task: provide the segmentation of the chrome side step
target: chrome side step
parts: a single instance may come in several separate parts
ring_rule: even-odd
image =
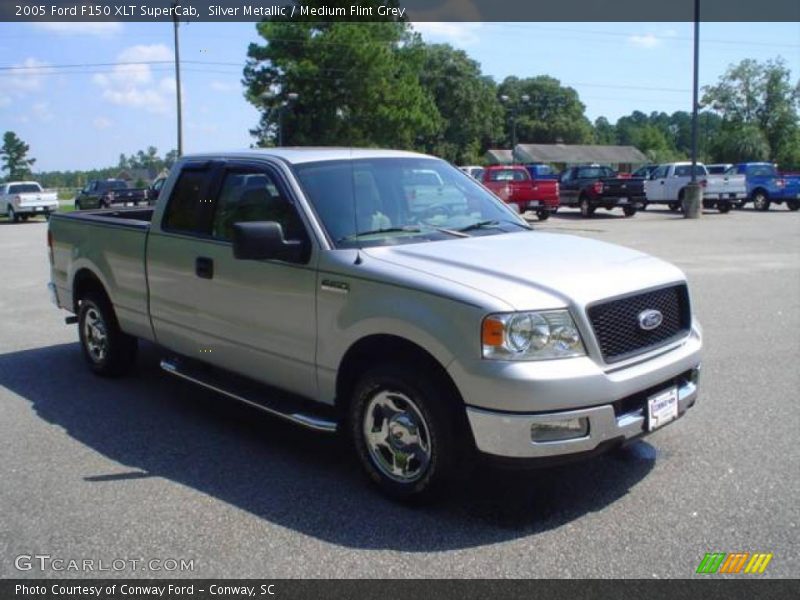
[[[244,382],[243,378],[231,374],[232,385],[226,385],[215,377],[213,372],[192,366],[189,361],[185,361],[178,359],[163,359],[160,363],[161,368],[166,372],[261,410],[269,414],[313,430],[332,433],[337,430],[337,424],[335,420],[300,412],[301,403],[292,398],[273,400],[263,398],[263,394],[258,394],[257,384],[250,382]]]

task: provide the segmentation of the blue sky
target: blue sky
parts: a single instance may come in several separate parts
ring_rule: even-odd
[[[0,23],[0,67],[25,66],[27,70],[0,70],[0,131],[13,130],[29,144],[38,170],[93,168],[116,164],[120,153],[129,154],[152,144],[162,153],[175,146],[176,135],[173,67],[169,64],[121,66],[119,62],[172,60],[172,25],[157,23]],[[415,25],[428,42],[448,42],[467,51],[497,81],[511,74],[523,77],[548,74],[577,89],[591,119],[603,115],[612,121],[634,110],[671,112],[691,109],[692,23],[422,23]],[[252,141],[247,130],[257,123],[258,113],[243,98],[240,80],[248,43],[258,40],[253,23],[193,23],[181,27],[182,78],[184,93],[184,148],[186,152],[247,147]],[[800,23],[706,23],[701,26],[701,85],[714,83],[729,65],[747,57],[762,60],[782,56],[792,70],[795,81],[800,75]],[[47,69],[52,65],[82,65],[101,63],[105,66]],[[189,61],[227,63],[220,65],[200,65]]]

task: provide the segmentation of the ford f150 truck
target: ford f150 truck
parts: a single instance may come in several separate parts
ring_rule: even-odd
[[[56,192],[45,192],[38,182],[31,181],[20,181],[0,184],[0,208],[6,215],[9,221],[16,223],[22,220],[26,220],[30,217],[40,214],[48,216],[57,210],[59,206]]]
[[[631,249],[579,237],[534,231],[520,216],[478,183],[442,160],[418,154],[386,150],[283,148],[182,157],[172,169],[155,207],[54,214],[48,230],[52,298],[74,316],[86,365],[98,375],[121,375],[134,364],[138,338],[158,343],[165,350],[164,371],[305,427],[348,434],[366,474],[386,493],[399,499],[422,498],[479,460],[534,466],[599,453],[652,432],[682,416],[696,402],[702,340],[683,273],[666,262]],[[432,172],[442,183],[441,197],[414,193],[414,186]]]
[[[132,204],[135,206],[148,203],[148,188],[129,188],[124,180],[116,179],[108,179],[104,180],[92,180],[79,192],[75,199],[75,210],[102,208],[108,208],[114,205]]]
[[[691,182],[692,162],[675,162],[660,165],[652,172],[649,179],[645,181],[647,204],[667,204],[671,211],[681,211],[687,185]],[[721,213],[728,213],[733,206],[743,202],[747,195],[745,177],[730,171],[720,175],[709,175],[703,163],[696,163],[695,170],[696,179],[703,189],[702,208],[716,209]]]
[[[636,214],[638,208],[645,203],[643,180],[630,177],[619,177],[615,171],[609,167],[596,165],[585,165],[568,168],[562,173],[560,179],[560,197],[562,205],[578,207],[581,212],[581,216],[587,218],[592,216],[599,207],[609,210],[616,208],[622,208],[625,216],[630,217]]]
[[[787,208],[792,211],[800,210],[800,175],[784,175],[778,172],[775,164],[763,162],[750,162],[735,165],[735,171],[746,178],[747,196],[745,201],[752,201],[754,209],[760,211],[768,211],[771,205],[786,202]]]
[[[557,181],[548,179],[532,179],[528,169],[521,166],[491,166],[486,168],[483,174],[483,184],[503,201],[516,207],[519,213],[523,214],[529,210],[535,211],[539,220],[547,220],[552,213],[557,211],[559,204],[559,185]]]

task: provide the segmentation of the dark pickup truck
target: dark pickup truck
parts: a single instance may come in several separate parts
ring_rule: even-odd
[[[640,178],[620,177],[611,167],[591,165],[571,167],[562,172],[559,180],[561,206],[580,208],[582,217],[591,217],[598,208],[612,209],[621,207],[626,217],[635,215],[638,208],[645,204],[644,180]]]
[[[113,205],[125,205],[132,204],[136,206],[149,203],[148,188],[128,188],[126,181],[119,179],[106,179],[104,180],[92,180],[79,192],[75,199],[75,209],[79,210],[103,208],[107,208]]]

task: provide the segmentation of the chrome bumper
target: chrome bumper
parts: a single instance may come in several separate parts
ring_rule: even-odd
[[[574,410],[532,414],[503,413],[467,406],[467,414],[478,450],[489,455],[512,458],[542,458],[589,452],[606,442],[613,440],[623,441],[646,434],[646,398],[639,408],[617,415],[612,404]],[[578,418],[589,419],[589,432],[583,437],[559,441],[537,442],[532,441],[531,433],[532,425]],[[694,381],[686,380],[678,385],[678,417],[695,403],[697,396],[697,386]]]

